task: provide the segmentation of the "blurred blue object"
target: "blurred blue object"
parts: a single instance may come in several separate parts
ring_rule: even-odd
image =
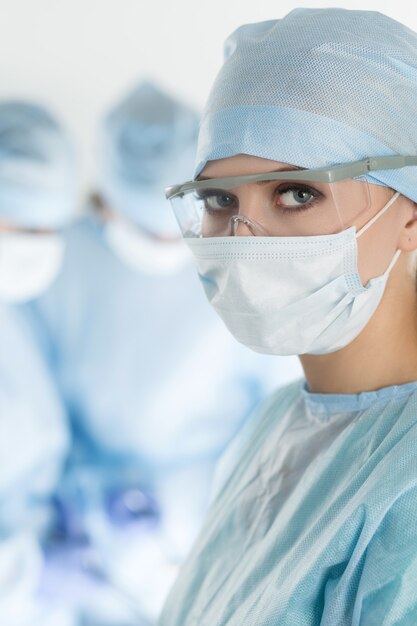
[[[11,307],[0,304],[0,410],[0,533],[7,534],[19,528],[30,528],[42,532],[48,524],[50,516],[50,498],[60,474],[69,446],[66,416],[50,372],[31,334],[31,329],[22,313]]]
[[[56,604],[53,599],[43,599],[38,592],[38,584],[43,568],[43,556],[40,550],[38,538],[32,532],[16,531],[6,542],[3,538],[0,542],[0,609],[1,623],[8,626],[76,626],[80,623],[78,614],[72,610]]]
[[[0,622],[9,626],[73,626],[74,612],[58,606],[43,603],[37,593],[43,567],[42,543],[53,523],[52,495],[59,481],[69,448],[69,434],[66,413],[49,367],[39,347],[37,339],[23,309],[10,303],[25,301],[47,287],[58,271],[63,255],[63,243],[56,233],[45,232],[62,226],[75,212],[74,157],[67,134],[49,112],[40,106],[24,102],[2,102],[0,106]]]
[[[0,102],[0,300],[4,302],[19,303],[36,296],[48,287],[59,271],[64,252],[63,243],[58,233],[54,232],[74,217],[76,199],[75,154],[70,138],[58,121],[44,108],[39,105],[22,101]]]
[[[299,371],[298,361],[257,355],[237,344],[207,303],[185,243],[175,240],[168,203],[159,204],[164,184],[177,179],[176,168],[182,168],[184,177],[193,170],[197,116],[150,84],[140,86],[114,114],[116,130],[137,109],[140,123],[130,136],[128,122],[120,156],[118,131],[106,152],[108,176],[99,179],[98,195],[89,213],[66,231],[66,256],[60,276],[49,291],[27,308],[69,410],[73,442],[65,474],[56,495],[61,517],[61,537],[51,535],[50,549],[61,550],[62,542],[80,546],[85,539],[100,562],[101,578],[127,598],[134,597],[138,611],[153,622],[201,523],[209,499],[214,468],[221,453],[257,403],[271,388],[296,376]],[[109,223],[122,223],[128,232],[134,255],[127,257],[109,234]],[[142,252],[135,255],[136,246],[143,246]],[[159,260],[166,255],[172,263]],[[105,125],[114,119],[110,113]]]
[[[55,229],[67,224],[73,217],[77,178],[74,146],[60,124],[45,108],[37,104],[23,101],[5,101],[0,104],[0,220],[15,225],[27,227]]]
[[[107,512],[110,519],[115,525],[124,525],[139,520],[151,522],[155,522],[159,516],[157,501],[150,495],[145,493],[138,488],[131,488],[121,488],[109,491],[106,498]]]
[[[52,513],[50,499],[60,476],[69,445],[66,416],[48,368],[31,335],[31,330],[20,311],[0,303],[0,544],[0,622],[9,626],[72,626],[72,615],[62,607],[44,604],[37,599],[37,588],[41,579],[42,563],[41,543],[51,523]]]
[[[158,235],[179,236],[178,227],[164,195],[164,187],[189,176],[193,169],[198,131],[199,117],[195,111],[172,97],[151,82],[145,81],[140,83],[115,107],[104,118],[100,131],[98,149],[98,164],[97,173],[99,190],[107,203],[128,217],[147,231]]]
[[[50,334],[45,348],[70,413],[73,432],[73,444],[66,475],[58,496],[79,514],[78,527],[89,536],[104,560],[108,571],[118,577],[120,584],[143,602],[149,615],[155,617],[174,577],[175,567],[185,556],[199,527],[208,502],[213,471],[218,458],[254,406],[275,386],[295,377],[299,371],[296,360],[258,355],[237,344],[208,305],[191,261],[175,276],[141,274],[130,269],[116,257],[106,242],[103,225],[94,218],[87,218],[66,232],[67,252],[62,272],[51,290],[31,306],[34,320]],[[139,502],[136,517],[123,508],[127,493]],[[149,591],[151,579],[158,590]],[[161,573],[170,568],[170,576]],[[144,570],[140,562],[148,562]]]
[[[60,235],[55,233],[41,234],[37,233],[7,230],[2,231],[0,226],[0,301],[12,304],[24,302],[33,298],[49,287],[59,272],[64,254],[64,243]]]

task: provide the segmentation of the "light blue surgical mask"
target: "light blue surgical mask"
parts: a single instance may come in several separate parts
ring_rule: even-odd
[[[323,354],[334,352],[346,346],[360,334],[374,313],[382,297],[390,271],[400,255],[400,251],[396,252],[386,271],[363,286],[358,270],[357,239],[383,215],[399,196],[398,191],[381,210],[358,232],[352,227],[337,234],[302,237],[248,237],[190,238],[185,240],[196,257],[200,276],[209,301],[237,340],[257,352],[279,355]]]
[[[121,217],[116,217],[106,223],[105,232],[106,240],[113,251],[129,268],[142,274],[157,276],[171,276],[180,272],[189,264],[191,257],[190,253],[182,239],[178,238],[170,240],[159,239],[147,234],[138,227]]]

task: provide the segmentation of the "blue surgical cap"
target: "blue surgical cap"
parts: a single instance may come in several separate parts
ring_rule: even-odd
[[[37,104],[20,101],[5,101],[0,104],[0,219],[18,226],[38,228],[58,228],[70,221],[75,212],[76,192],[75,157],[73,145],[60,125],[46,109]]]
[[[199,117],[196,112],[171,97],[151,82],[145,81],[136,86],[131,93],[106,116],[104,120],[100,145],[99,158],[98,187],[107,202],[114,210],[122,213],[152,233],[164,235],[179,234],[178,226],[164,195],[164,188],[175,181],[191,177],[194,163],[197,143]]]
[[[243,153],[307,168],[325,167],[379,155],[417,155],[417,34],[400,23],[378,12],[328,8],[324,9],[295,9],[282,19],[246,25],[239,28],[226,40],[224,63],[214,83],[202,117],[195,174],[199,174],[207,161]],[[370,182],[389,186],[417,202],[417,166],[402,169],[376,172],[366,177]]]

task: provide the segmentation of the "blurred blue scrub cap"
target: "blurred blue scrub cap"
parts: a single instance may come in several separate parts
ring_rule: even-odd
[[[292,11],[282,19],[246,25],[239,28],[226,40],[224,63],[214,83],[202,117],[195,174],[199,175],[207,161],[244,153],[308,168],[325,167],[379,155],[417,155],[417,34],[402,24],[378,12],[340,9],[336,8],[300,9]],[[417,168],[413,166],[402,169],[376,172],[365,177],[371,182],[389,186],[417,202]]]
[[[21,101],[5,101],[0,103],[0,220],[22,227],[55,229],[63,226],[69,222],[74,215],[76,206],[76,172],[74,148],[63,128],[46,109],[37,104]]]
[[[99,148],[99,161],[98,184],[99,190],[112,209],[124,214],[146,230],[154,234],[171,236],[180,234],[178,227],[164,193],[164,188],[174,181],[191,178],[194,166],[198,132],[199,118],[196,112],[173,98],[149,81],[144,81],[134,88],[104,119]]]

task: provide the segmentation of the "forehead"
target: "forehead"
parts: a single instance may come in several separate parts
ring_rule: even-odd
[[[209,161],[203,169],[199,178],[218,178],[228,176],[232,176],[267,173],[282,170],[287,170],[302,169],[290,164],[244,154],[240,154],[235,156],[216,160]]]

